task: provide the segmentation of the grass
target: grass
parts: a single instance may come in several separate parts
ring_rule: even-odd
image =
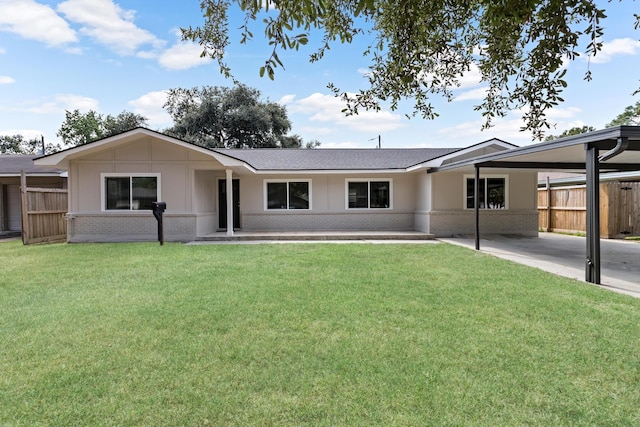
[[[255,426],[389,426],[640,425],[640,300],[450,245],[398,245],[326,244],[185,246],[177,244],[64,244],[22,247],[18,242],[0,243],[0,426],[72,425]]]

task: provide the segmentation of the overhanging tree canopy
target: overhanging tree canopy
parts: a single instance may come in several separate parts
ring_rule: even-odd
[[[201,0],[204,22],[201,26],[182,29],[183,38],[201,43],[203,54],[218,60],[222,72],[228,76],[232,74],[223,57],[229,44],[229,7],[237,4],[245,14],[244,24],[239,30],[242,43],[253,37],[252,26],[261,25],[272,48],[259,72],[273,79],[277,67],[283,65],[278,56],[280,50],[295,50],[308,43],[314,30],[321,30],[320,48],[310,57],[311,61],[318,61],[333,42],[349,43],[356,37],[366,37],[371,41],[364,53],[370,60],[369,87],[352,96],[330,84],[333,91],[347,102],[346,114],[355,114],[361,108],[379,110],[382,102],[387,101],[394,110],[402,99],[411,99],[414,103],[414,114],[430,119],[437,115],[431,103],[431,95],[442,95],[451,100],[452,90],[459,86],[461,77],[473,69],[477,69],[488,86],[483,102],[475,108],[485,117],[485,127],[491,125],[494,118],[506,115],[509,110],[524,108],[524,128],[533,131],[536,137],[541,138],[543,129],[550,126],[545,117],[546,110],[563,101],[560,95],[566,86],[564,60],[572,60],[581,55],[596,55],[601,48],[602,21],[606,11],[593,0],[250,0]],[[615,7],[615,2],[609,2],[607,7]],[[636,14],[636,29],[640,19]]]
[[[286,136],[291,127],[285,108],[277,103],[260,100],[260,91],[243,85],[238,85],[232,88],[205,86],[191,89],[177,88],[169,90],[165,107],[174,121],[174,126],[166,130],[166,133],[209,148],[300,148],[302,141],[298,135]]]

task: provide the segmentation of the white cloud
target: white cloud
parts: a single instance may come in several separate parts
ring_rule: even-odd
[[[554,120],[558,120],[572,118],[582,112],[581,108],[576,107],[572,107],[562,108],[557,107],[547,111],[546,116],[550,119]]]
[[[99,103],[96,99],[79,95],[69,94],[60,94],[55,96],[52,100],[47,99],[36,101],[30,101],[18,107],[18,110],[38,114],[64,114],[65,110],[71,111],[77,109],[83,112],[90,110],[96,111],[98,109]]]
[[[167,99],[167,91],[154,91],[143,95],[138,98],[128,102],[128,104],[134,107],[134,112],[147,118],[150,126],[155,128],[171,126],[172,120],[170,116],[163,107]]]
[[[318,127],[302,126],[298,129],[302,132],[319,135],[326,135],[330,134],[335,131],[334,130],[334,129],[327,127]]]
[[[15,83],[15,79],[9,76],[6,76],[0,75],[0,85],[6,84],[10,84]]]
[[[603,42],[602,50],[590,58],[590,61],[597,64],[609,62],[613,59],[614,56],[623,55],[635,55],[640,53],[640,41],[629,38],[623,38],[619,39],[615,39],[609,42]]]
[[[330,123],[337,125],[344,126],[353,130],[376,133],[393,130],[405,126],[402,116],[388,111],[382,111],[378,112],[361,110],[358,115],[347,116],[341,111],[345,106],[342,100],[332,95],[327,95],[315,93],[298,101],[295,101],[287,105],[289,112],[308,115],[308,121],[315,122]]]
[[[322,149],[343,149],[364,148],[373,148],[372,144],[366,144],[350,141],[344,142],[322,142],[319,148]]]
[[[285,106],[292,103],[295,100],[296,96],[295,94],[289,94],[282,96],[278,102],[278,103]]]
[[[463,141],[467,145],[493,138],[497,138],[520,145],[527,145],[538,141],[534,141],[531,131],[523,131],[519,130],[526,124],[522,121],[522,116],[528,109],[524,109],[511,112],[508,117],[500,119],[496,119],[492,128],[481,130],[484,123],[482,120],[464,122],[454,126],[441,129],[436,133],[444,136],[453,141]],[[558,134],[573,127],[581,127],[585,125],[582,121],[576,118],[583,111],[577,107],[568,107],[566,108],[556,108],[547,111],[546,116],[549,121],[556,125],[550,129],[544,129],[545,135]]]
[[[471,88],[477,86],[481,84],[482,74],[478,66],[472,63],[469,70],[460,77],[458,79],[460,84],[459,89],[464,89]]]
[[[6,52],[6,50],[5,49],[0,47],[0,54],[5,54]]]
[[[121,55],[132,55],[142,46],[150,45],[155,48],[163,47],[164,42],[148,31],[137,27],[133,21],[135,17],[135,12],[130,10],[124,10],[111,0],[67,0],[59,4],[57,9],[69,20],[82,24],[81,33],[87,35]]]
[[[46,5],[40,4],[32,0],[18,0],[6,1],[0,1],[0,30],[14,33],[26,39],[34,40],[43,42],[49,46],[61,46],[78,41],[76,33],[71,29],[66,21],[56,14],[52,8]]]
[[[524,145],[532,143],[532,136],[530,132],[523,132],[519,130],[525,123],[518,117],[503,119],[496,119],[493,127],[482,131],[483,120],[463,122],[451,127],[440,129],[437,133],[444,136],[450,141],[462,141],[457,145],[466,146],[493,138],[498,138],[515,144]]]
[[[454,98],[454,102],[455,101],[480,100],[485,98],[487,93],[488,87],[481,87],[475,89],[469,90],[458,95]]]
[[[196,67],[211,62],[211,58],[205,57],[203,58],[199,56],[202,52],[202,48],[198,44],[183,42],[178,42],[161,54],[158,60],[160,65],[166,69],[175,70],[183,70]]]

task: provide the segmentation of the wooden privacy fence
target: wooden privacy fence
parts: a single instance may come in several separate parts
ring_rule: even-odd
[[[620,238],[629,235],[640,235],[640,182],[606,182],[600,184],[600,235],[605,238]],[[577,232],[586,232],[586,186],[576,186],[538,188],[539,228],[546,231]]]
[[[66,189],[46,188],[37,188],[27,187],[26,182],[26,176],[22,172],[21,181],[22,217],[22,237],[24,245],[35,243],[49,242],[66,240],[67,234],[67,224],[66,220],[68,193]]]

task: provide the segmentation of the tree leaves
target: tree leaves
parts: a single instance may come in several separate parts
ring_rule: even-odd
[[[357,114],[360,109],[379,110],[381,102],[387,102],[393,110],[405,99],[414,103],[413,115],[429,119],[437,116],[430,101],[432,95],[452,100],[465,75],[472,71],[479,71],[486,89],[486,97],[476,108],[485,117],[485,126],[491,126],[493,119],[515,109],[526,109],[523,128],[533,131],[535,137],[542,138],[544,130],[550,126],[544,113],[563,101],[561,93],[567,87],[563,61],[576,59],[580,55],[595,56],[602,48],[604,9],[593,0],[347,0],[278,0],[274,10],[268,0],[202,0],[204,23],[201,27],[183,29],[183,38],[200,42],[206,54],[218,60],[223,74],[231,77],[231,71],[223,61],[224,51],[228,45],[227,8],[236,3],[245,13],[245,22],[241,30],[241,41],[245,42],[253,36],[249,26],[262,21],[265,37],[272,49],[259,69],[260,76],[274,80],[278,68],[285,68],[278,54],[282,50],[297,50],[311,41],[312,28],[320,31],[319,48],[308,57],[312,62],[320,60],[333,42],[349,43],[357,36],[365,36],[370,42],[363,54],[370,59],[369,87],[353,95],[330,84],[329,88],[346,102],[345,114]],[[640,26],[640,15],[635,15],[635,27]],[[586,70],[585,79],[591,80],[591,70]]]
[[[87,113],[82,113],[77,109],[72,111],[65,111],[65,119],[56,135],[63,140],[64,144],[74,146],[86,144],[92,141],[127,131],[142,126],[146,126],[147,119],[143,116],[130,112],[124,111],[116,116],[107,115],[105,118],[100,114],[90,109]]]
[[[232,88],[207,86],[192,89],[177,88],[169,90],[165,107],[174,120],[174,126],[166,130],[166,133],[208,148],[274,148],[278,147],[299,148],[303,142],[298,138],[285,136],[292,129],[285,108],[276,103],[260,100],[260,91],[243,85],[238,85]]]

